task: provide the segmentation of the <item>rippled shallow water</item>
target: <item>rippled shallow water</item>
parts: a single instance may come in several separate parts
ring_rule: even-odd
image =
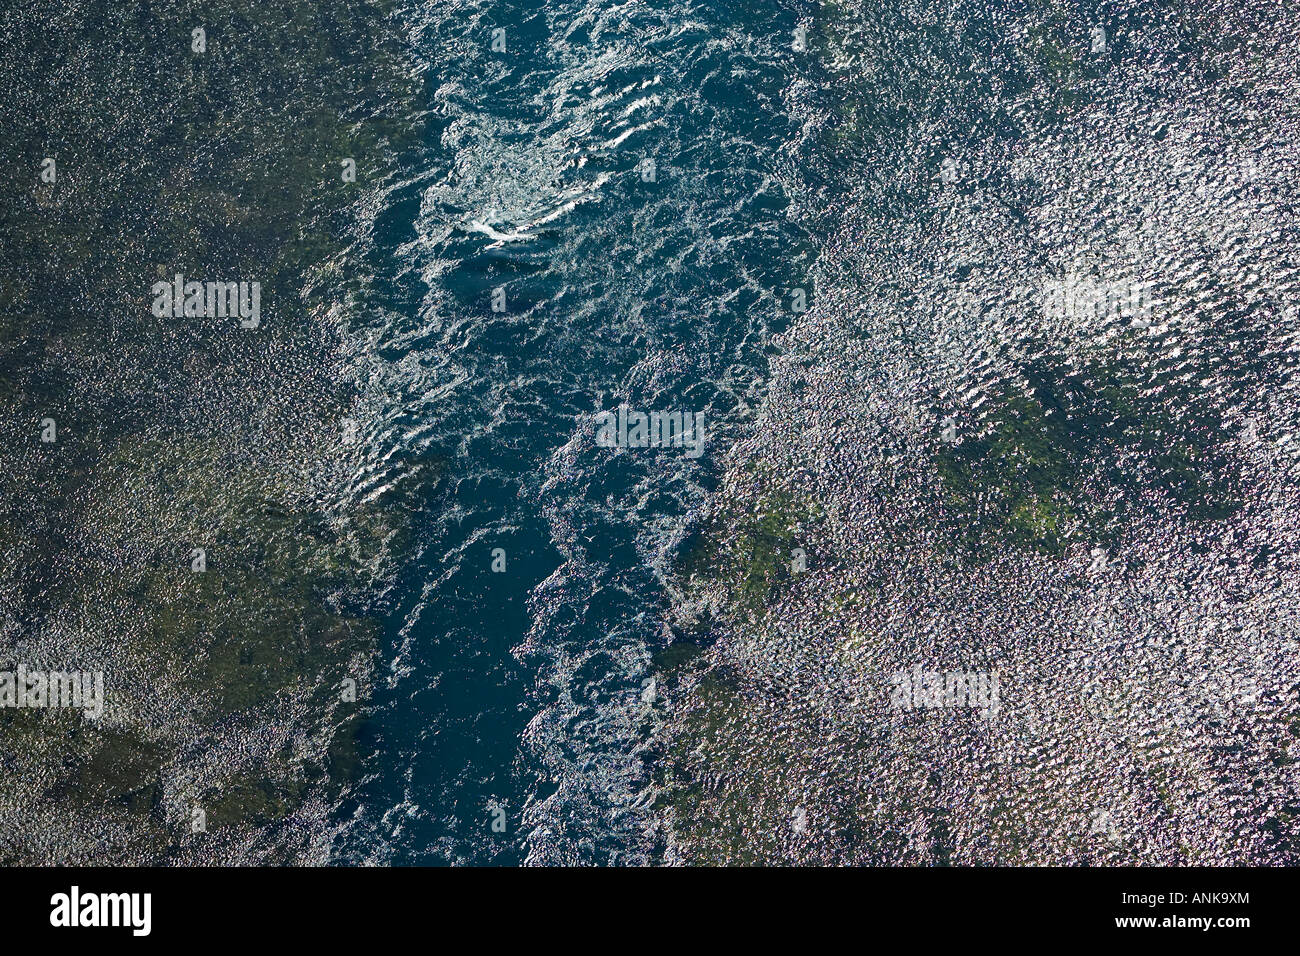
[[[1300,723],[1295,627],[1294,264],[1296,14],[1288,4],[525,4],[343,4],[260,23],[238,3],[209,27],[216,60],[193,59],[184,13],[161,11],[172,32],[156,40],[72,7],[39,39],[39,9],[3,34],[32,64],[5,77],[10,126],[28,164],[6,181],[3,370],[6,508],[4,661],[105,666],[112,692],[95,727],[6,723],[8,768],[35,781],[0,798],[17,858],[370,863],[1294,863]],[[157,274],[271,270],[266,327],[256,332],[151,317],[144,291]],[[703,413],[707,451],[600,447],[596,414],[619,407]],[[981,706],[919,695],[929,673],[975,679]],[[88,35],[125,37],[117,60],[67,57]],[[41,155],[61,149],[64,180],[33,188]],[[74,838],[43,808],[64,806],[96,825]],[[240,41],[266,31],[281,53],[251,60]],[[33,438],[46,413],[67,422],[62,445]],[[212,572],[184,570],[195,542],[210,543]],[[338,157],[358,156],[358,182],[339,183]],[[356,704],[337,694],[345,677],[359,682]],[[213,825],[186,833],[196,806]]]
[[[951,863],[1279,863],[1295,861],[1297,661],[1294,622],[1293,279],[1289,265],[1295,168],[1290,22],[1264,24],[1265,11],[1110,10],[1100,45],[1076,7],[1031,11],[991,6],[882,15],[869,10],[859,35],[829,30],[844,86],[867,89],[863,60],[876,64],[874,96],[852,102],[837,158],[859,176],[818,266],[818,306],[781,337],[762,418],[733,457],[704,553],[725,570],[698,574],[697,606],[719,609],[723,623],[706,667],[682,680],[669,750],[677,754],[679,853],[684,860]],[[978,706],[934,697],[927,681],[954,673],[981,678]],[[784,570],[794,547],[808,551],[806,572]],[[759,573],[745,551],[769,556]]]

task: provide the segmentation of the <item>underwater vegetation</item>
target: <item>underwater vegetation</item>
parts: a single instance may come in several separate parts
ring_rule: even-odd
[[[0,663],[104,671],[106,708],[97,721],[71,711],[0,710],[0,847],[4,863],[305,862],[323,858],[316,821],[356,769],[355,736],[377,633],[363,596],[385,574],[384,557],[403,532],[403,506],[390,498],[350,505],[339,492],[350,468],[345,435],[356,387],[337,374],[341,332],[331,308],[358,293],[337,265],[358,198],[391,167],[417,126],[409,120],[414,89],[388,2],[216,2],[197,10],[175,2],[119,5],[33,3],[10,13],[0,31],[0,49],[13,67],[0,76],[0,124],[8,154],[0,176],[0,400],[0,476]],[[151,284],[179,273],[198,280],[260,282],[262,309],[259,327],[242,329],[237,318],[157,318],[149,310]]]
[[[977,436],[939,449],[934,459],[944,498],[958,523],[957,533],[973,551],[1012,544],[1059,555],[1070,542],[1111,543],[1138,509],[1150,514],[1166,508],[1191,520],[1225,519],[1238,509],[1240,500],[1231,457],[1223,448],[1223,427],[1211,412],[1195,414],[1144,386],[1141,370],[1121,361],[1099,362],[1073,370],[1044,358],[1024,369],[1023,389],[1008,383],[982,413]]]
[[[807,565],[808,554],[800,545],[808,541],[810,528],[825,517],[817,501],[784,488],[768,475],[755,475],[766,491],[753,500],[728,498],[723,506],[709,518],[708,523],[697,532],[682,561],[682,574],[698,588],[712,587],[723,604],[752,619],[760,618],[782,589],[790,583],[799,564]]]

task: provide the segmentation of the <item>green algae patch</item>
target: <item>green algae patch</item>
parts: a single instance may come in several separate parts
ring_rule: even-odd
[[[987,536],[998,541],[1059,553],[1078,520],[1070,502],[1079,496],[1072,464],[1080,452],[1064,419],[1049,417],[1042,403],[1024,395],[1004,396],[986,424],[986,434],[938,454],[936,464],[947,504],[971,520],[965,535],[974,545]]]
[[[87,808],[116,804],[138,816],[149,816],[162,823],[158,815],[162,794],[161,774],[166,755],[159,745],[126,728],[110,726],[100,729],[80,721],[69,727],[69,736],[78,738],[84,748],[83,752],[69,759],[65,751],[64,775],[49,793],[56,798],[63,798]]]
[[[812,528],[825,517],[821,506],[814,500],[782,488],[768,476],[759,475],[762,493],[742,502],[738,496],[727,496],[721,510],[714,514],[689,547],[681,564],[684,577],[697,586],[718,586],[724,593],[727,606],[752,619],[761,618],[783,589],[790,585],[798,567],[807,567],[811,554]]]
[[[750,720],[752,710],[737,683],[712,672],[692,684],[688,699],[681,702],[686,712],[669,747],[667,764],[661,775],[658,810],[668,817],[679,851],[694,865],[758,865],[779,853],[779,836],[788,827],[790,809],[772,805],[772,794],[785,792],[780,788],[773,788],[769,778],[790,764],[788,758],[765,741],[765,772],[761,775],[751,772],[750,764],[756,744]],[[783,817],[779,825],[773,827],[767,817]],[[719,790],[715,783],[726,780],[727,785]]]
[[[720,494],[721,506],[692,537],[677,564],[688,601],[704,598],[706,608],[684,637],[658,653],[653,660],[655,675],[674,712],[657,778],[657,811],[667,822],[676,852],[697,865],[752,865],[779,858],[786,852],[792,808],[770,795],[784,795],[793,780],[793,760],[782,752],[780,743],[764,730],[763,702],[714,664],[706,648],[715,622],[708,607],[719,607],[726,618],[750,624],[762,619],[801,569],[810,566],[815,527],[826,518],[818,502],[781,486],[768,469],[754,469],[745,476],[758,489],[754,495]],[[763,773],[755,774],[750,761],[761,754]],[[774,786],[770,777],[788,772],[792,778]]]
[[[685,864],[713,866],[795,865],[824,860],[816,846],[834,847],[837,862],[873,862],[868,848],[897,852],[901,838],[890,829],[894,821],[875,818],[864,797],[862,782],[852,771],[835,780],[818,769],[804,721],[812,721],[823,736],[812,739],[841,738],[848,748],[863,748],[866,742],[820,722],[811,712],[801,711],[799,723],[791,720],[790,703],[761,688],[750,686],[728,668],[700,659],[697,667],[667,687],[676,717],[666,737],[657,786],[656,808],[671,835],[673,853]],[[809,780],[816,777],[828,790],[809,789]]]
[[[205,826],[210,829],[235,826],[265,826],[285,821],[306,797],[306,783],[290,778],[273,778],[251,774],[244,774],[223,782],[221,787],[205,794],[201,803],[205,813]]]
[[[1187,520],[1211,520],[1231,516],[1240,506],[1230,454],[1222,448],[1222,424],[1213,412],[1184,408],[1158,389],[1141,386],[1141,369],[1122,359],[1074,372],[1043,359],[1029,366],[1021,385],[1005,387],[987,402],[974,436],[938,449],[934,458],[941,494],[957,538],[973,553],[984,554],[1005,544],[1057,555],[1073,542],[1104,543],[1117,538],[1127,518],[1165,506]]]

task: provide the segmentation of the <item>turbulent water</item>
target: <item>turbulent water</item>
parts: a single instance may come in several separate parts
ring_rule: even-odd
[[[596,446],[594,413],[617,406],[704,412],[710,447],[724,447],[760,396],[772,334],[785,325],[779,295],[803,277],[810,251],[791,212],[783,147],[797,131],[782,106],[791,63],[781,44],[795,18],[775,7],[720,11],[558,3],[540,9],[451,3],[412,8],[412,46],[425,72],[431,112],[425,144],[385,195],[373,228],[379,269],[400,268],[367,305],[375,320],[362,334],[374,459],[383,462],[393,442],[437,459],[442,473],[419,521],[391,620],[395,649],[375,701],[376,773],[357,789],[358,808],[340,843],[345,860],[644,864],[657,858],[647,762],[657,717],[652,708],[653,652],[665,644],[663,613],[672,557],[715,480],[716,460],[669,449],[615,451]],[[367,477],[368,484],[403,480],[401,462]],[[506,51],[491,50],[492,30],[503,23]],[[491,310],[495,291],[503,289],[504,311]],[[492,570],[496,548],[503,549],[504,571]]]
[[[0,384],[4,387],[0,668],[103,668],[105,714],[0,710],[2,859],[373,864],[970,863],[1295,863],[1300,791],[1297,529],[1295,230],[1299,13],[1290,3],[793,3],[403,2],[251,5],[225,0],[205,23],[175,3],[119,14],[64,4],[6,20],[0,126],[16,146],[4,183]],[[176,275],[264,281],[262,323],[150,312],[150,284]],[[605,446],[599,414],[621,408],[698,414],[704,450]],[[970,699],[927,690],[932,675],[960,674]]]

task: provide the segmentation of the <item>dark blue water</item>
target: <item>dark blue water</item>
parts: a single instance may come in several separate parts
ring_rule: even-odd
[[[563,4],[425,3],[407,11],[429,105],[425,143],[384,192],[362,252],[374,270],[357,336],[374,358],[359,374],[374,415],[361,423],[370,464],[356,485],[359,497],[407,484],[415,525],[414,544],[392,593],[385,656],[369,726],[370,774],[346,803],[337,859],[397,863],[642,863],[655,861],[658,845],[646,808],[646,751],[656,721],[649,660],[668,640],[663,619],[666,566],[713,483],[722,455],[760,396],[770,336],[788,321],[789,290],[808,285],[809,247],[791,212],[793,122],[783,108],[795,63],[789,48],[795,15],[774,5]],[[621,403],[637,408],[704,412],[708,441],[704,455],[692,461],[679,448],[618,450],[596,447],[592,415]],[[505,53],[490,49],[496,27],[505,27]],[[492,311],[493,292],[504,288],[506,311]],[[504,550],[505,572],[491,570],[497,548]]]

